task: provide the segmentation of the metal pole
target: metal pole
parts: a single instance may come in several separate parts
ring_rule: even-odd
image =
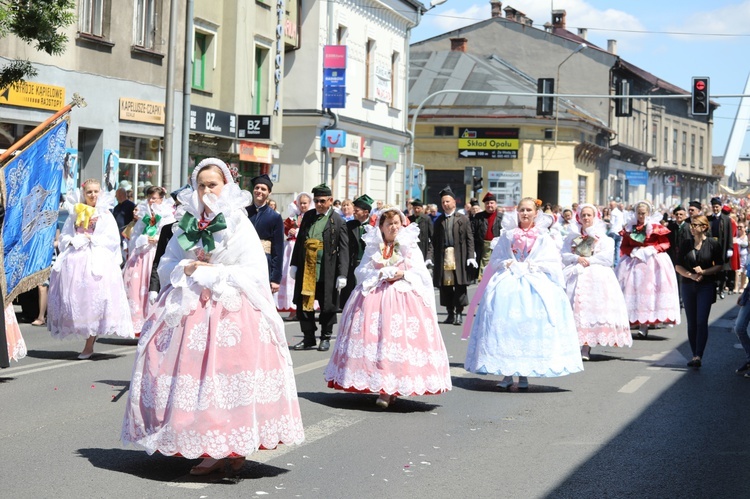
[[[167,69],[165,107],[164,144],[164,152],[162,170],[162,184],[168,191],[171,190],[171,182],[173,166],[174,120],[174,107],[175,103],[174,94],[176,47],[177,14],[178,8],[178,0],[171,0],[170,5],[169,33],[168,40]]]
[[[557,70],[557,76],[555,82],[558,92],[561,90],[559,82],[560,80],[560,74],[561,66],[571,58],[571,57],[585,48],[586,48],[586,44],[581,44],[572,52],[558,65]],[[555,120],[555,133],[554,146],[557,147],[558,137],[559,108],[559,95],[556,99]]]
[[[180,185],[184,184],[188,180],[189,150],[190,120],[190,105],[192,86],[193,30],[194,0],[187,0],[186,7],[184,73],[183,76],[183,105],[181,147],[180,170]]]

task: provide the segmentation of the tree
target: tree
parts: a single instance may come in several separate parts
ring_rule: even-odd
[[[61,31],[76,20],[74,0],[0,0],[0,37],[15,35],[28,44],[35,43],[36,50],[43,51],[50,55],[59,55],[64,53],[68,37]],[[0,69],[0,89],[32,77],[36,76],[37,72],[28,60],[14,60]]]

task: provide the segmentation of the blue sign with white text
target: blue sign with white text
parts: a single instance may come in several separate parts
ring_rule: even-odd
[[[625,171],[626,178],[628,182],[631,186],[639,186],[641,185],[646,186],[648,182],[648,171]]]

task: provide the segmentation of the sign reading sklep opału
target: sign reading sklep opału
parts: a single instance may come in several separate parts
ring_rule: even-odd
[[[470,128],[459,128],[458,151],[458,156],[462,158],[509,159],[517,159],[519,147],[519,129],[513,128]]]

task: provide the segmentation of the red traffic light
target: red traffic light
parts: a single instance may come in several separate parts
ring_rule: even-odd
[[[695,84],[695,88],[700,91],[702,91],[706,89],[706,85],[705,81],[701,80],[697,80]]]

